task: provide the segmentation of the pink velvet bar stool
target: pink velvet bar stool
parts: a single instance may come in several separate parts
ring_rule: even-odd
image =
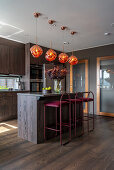
[[[90,116],[89,111],[86,113],[88,115],[83,115],[83,121],[87,121],[88,132],[95,130],[94,129],[94,95],[92,91],[88,91],[90,92],[78,92],[77,95],[78,99],[80,99],[83,103],[87,103],[89,106],[89,103],[92,103],[92,116]],[[89,122],[91,119],[93,123],[92,124],[92,130],[90,130]],[[84,134],[84,130],[83,128],[83,132]],[[81,96],[83,97],[80,97]]]
[[[67,99],[67,101],[69,101],[73,107],[72,117],[74,118],[72,118],[73,126],[75,129],[75,137],[76,135],[76,125],[77,121],[80,121],[77,119],[77,115],[76,117],[77,113],[76,108],[77,104],[82,104],[82,100],[78,98],[77,99],[77,94],[76,92],[74,98]],[[82,107],[84,106],[82,105],[81,105]],[[83,107],[82,110],[83,112]],[[83,113],[82,112],[82,114],[83,114]]]
[[[44,106],[44,141],[46,138],[46,129],[48,130],[55,131],[57,136],[57,132],[61,133],[60,134],[60,143],[62,146],[62,127],[65,126],[69,128],[69,141],[71,141],[71,103],[65,99],[62,98],[66,96],[67,96],[68,99],[70,99],[70,98],[69,94],[65,94],[67,93],[63,94],[62,94],[59,101],[54,101],[45,103]],[[56,117],[56,129],[52,128],[46,126],[46,115],[49,113],[47,112],[46,111],[46,107],[52,107],[56,109],[56,113],[55,111]],[[63,123],[62,120],[62,107],[63,109],[65,105],[68,105],[69,107],[69,122],[67,123]],[[60,109],[60,113],[59,111],[60,117],[60,121],[58,124],[57,119],[57,111],[58,107]],[[57,126],[59,123],[60,127],[58,130]]]

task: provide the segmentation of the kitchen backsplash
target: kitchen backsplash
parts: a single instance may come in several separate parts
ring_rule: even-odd
[[[20,79],[19,77],[9,77],[1,76],[0,79],[0,90],[4,90],[7,89],[5,90],[11,89],[15,89],[13,90],[17,89],[18,90],[19,89],[19,85]]]

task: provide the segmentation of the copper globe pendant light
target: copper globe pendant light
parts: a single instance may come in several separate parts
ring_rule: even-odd
[[[71,65],[75,65],[79,62],[78,61],[77,57],[72,54],[69,58],[68,61],[69,64]]]
[[[68,55],[67,54],[63,52],[64,53],[59,54],[58,59],[59,57],[59,62],[62,63],[66,63],[68,60]]]
[[[73,51],[72,50],[72,55],[69,57],[68,62],[70,65],[75,65],[79,62],[78,61],[77,57],[73,55]],[[72,35],[76,34],[76,32],[72,31],[71,34]]]
[[[52,49],[52,41],[51,44],[51,48],[47,51],[45,55],[45,59],[48,61],[50,61],[50,62],[55,60],[57,56],[56,52]],[[48,22],[51,26],[55,21],[54,20],[49,20]]]
[[[35,11],[34,16],[36,19],[36,45],[32,46],[30,49],[30,51],[33,57],[36,58],[40,57],[42,55],[43,51],[41,47],[37,45],[37,19],[40,15],[41,14],[36,12]]]
[[[66,63],[68,60],[68,56],[65,52],[64,54],[64,43],[63,46],[63,52],[59,54],[58,58],[60,63]],[[63,26],[62,25],[61,30],[65,30],[66,28],[67,27]],[[64,38],[63,37],[63,39],[64,39]]]
[[[63,52],[59,54],[58,58],[60,63],[66,63],[68,60],[68,56],[65,52],[64,54],[64,44],[63,47]]]

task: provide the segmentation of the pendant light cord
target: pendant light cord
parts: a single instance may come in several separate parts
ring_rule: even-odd
[[[65,30],[62,30],[62,35],[63,39],[62,37],[63,41],[63,45],[62,48],[63,54],[64,52],[64,34]]]
[[[50,49],[52,49],[52,39],[50,42]]]
[[[74,43],[73,39],[74,41],[73,36],[74,35],[71,35],[72,39],[72,47],[73,45],[73,41]],[[72,55],[73,57],[73,52],[74,48],[72,48]]]
[[[37,44],[37,17],[36,19],[36,46]]]
[[[63,54],[64,52],[64,43],[63,45]]]
[[[52,24],[49,25],[50,32],[52,32]],[[50,40],[50,49],[52,49],[52,40]]]

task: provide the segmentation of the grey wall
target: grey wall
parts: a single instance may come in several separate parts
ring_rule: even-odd
[[[97,57],[108,56],[114,56],[114,44],[110,44],[112,45],[107,45],[93,48],[87,49],[76,51],[74,51],[74,55],[78,58],[78,60],[84,59],[88,59],[88,70],[89,74],[88,72],[89,81],[88,86],[89,84],[89,90],[93,91],[95,95],[95,113],[96,111],[96,67],[97,69],[96,64],[97,64],[96,59]],[[66,88],[68,92],[69,90],[69,86],[70,88],[69,84],[70,82],[69,75],[68,73],[66,80]],[[69,64],[67,64],[67,68],[69,68]],[[68,53],[69,57],[71,54],[72,53]]]

